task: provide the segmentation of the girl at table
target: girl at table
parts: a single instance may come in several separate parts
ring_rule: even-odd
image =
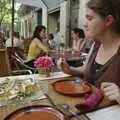
[[[85,39],[84,41],[85,36],[84,31],[82,29],[78,28],[73,28],[71,32],[71,36],[73,40],[73,51],[83,51],[85,44]]]
[[[43,26],[39,25],[35,28],[35,32],[34,30],[32,41],[29,47],[28,56],[27,55],[27,60],[31,60],[35,59],[40,56],[44,53],[47,53],[48,52],[48,48],[43,42],[43,40],[46,36],[46,28]]]
[[[89,0],[87,4],[87,9],[85,17],[86,17],[85,28],[85,32],[88,39],[92,39],[95,40],[91,49],[89,53],[88,58],[83,66],[78,68],[71,67],[67,64],[65,59],[64,58],[60,58],[58,62],[59,67],[63,70],[62,71],[68,74],[81,77],[84,80],[96,85],[96,87],[100,87],[101,83],[104,82],[112,82],[120,86],[120,48],[119,50],[120,44],[120,0],[115,0],[117,1],[111,0]]]

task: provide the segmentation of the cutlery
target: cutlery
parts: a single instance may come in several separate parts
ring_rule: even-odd
[[[66,104],[62,104],[63,108],[67,110],[69,112],[75,117],[78,119],[76,120],[85,120],[85,119],[83,115],[78,116],[78,115],[69,105],[65,103]]]
[[[78,77],[75,81],[75,83],[80,84],[82,84],[83,81],[79,78]]]
[[[46,93],[44,95],[48,98],[49,102],[55,107],[56,107],[56,105],[53,101],[51,97]]]

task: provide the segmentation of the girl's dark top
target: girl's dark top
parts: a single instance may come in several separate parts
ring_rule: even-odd
[[[103,82],[111,82],[116,83],[119,87],[120,85],[120,49],[118,49],[117,53],[106,63],[104,65],[100,65],[95,62],[95,60],[100,44],[100,42],[99,41],[95,41],[94,47],[92,52],[89,58],[89,60],[85,68],[84,74],[84,78],[83,79],[93,84],[97,87],[100,87],[100,84]]]
[[[95,60],[92,68],[91,71],[94,75],[95,74],[100,71],[100,69],[104,66],[100,64],[98,64]]]

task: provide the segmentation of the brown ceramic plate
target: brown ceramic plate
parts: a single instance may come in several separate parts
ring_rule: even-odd
[[[69,120],[67,116],[66,116],[61,112],[55,108],[50,106],[38,105],[40,106],[30,106],[19,109],[15,111],[6,117],[4,120]]]
[[[74,80],[61,80],[54,82],[53,85],[54,90],[59,93],[64,95],[73,96],[79,96],[87,94],[85,93],[90,93],[91,91],[91,86],[87,83],[78,83]]]

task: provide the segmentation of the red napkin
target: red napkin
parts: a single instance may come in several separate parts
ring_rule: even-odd
[[[93,109],[99,104],[103,97],[103,95],[102,90],[101,92],[98,88],[96,91],[91,94],[91,95],[87,97],[83,103],[79,103],[74,106],[78,109],[85,110],[92,110]]]

